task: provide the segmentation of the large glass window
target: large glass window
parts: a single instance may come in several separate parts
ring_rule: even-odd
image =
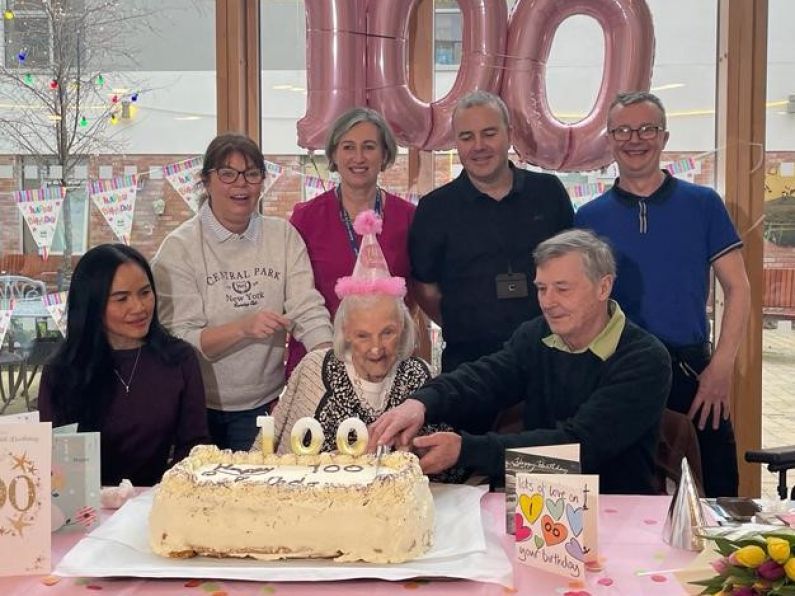
[[[785,0],[769,0],[766,128],[764,234],[763,279],[763,350],[763,408],[762,447],[778,447],[792,444],[792,430],[795,426],[795,394],[791,380],[795,374],[795,264],[795,97],[792,82],[795,78],[795,48],[789,25],[795,17],[795,5]],[[775,497],[776,476],[763,469],[762,474],[763,495]]]

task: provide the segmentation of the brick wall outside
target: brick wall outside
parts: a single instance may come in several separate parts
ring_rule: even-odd
[[[131,244],[149,258],[153,256],[164,237],[192,215],[192,211],[165,179],[149,179],[149,166],[158,167],[193,157],[189,155],[128,155],[92,157],[89,162],[89,179],[98,179],[100,165],[112,165],[114,177],[123,175],[125,166],[136,166],[143,181],[137,196],[131,240]],[[325,158],[316,155],[318,171],[311,165],[305,156],[295,155],[266,156],[265,158],[284,167],[284,172],[269,191],[263,204],[263,212],[268,215],[288,218],[295,204],[304,199],[303,178],[296,173],[326,176]],[[19,216],[9,191],[18,189],[21,178],[20,166],[13,156],[0,156],[0,165],[15,164],[15,179],[0,179],[0,257],[21,252]],[[399,155],[394,165],[380,176],[380,184],[387,189],[404,195],[408,193],[408,159],[406,155]],[[118,241],[98,210],[91,204],[89,216],[89,247],[102,243]],[[453,153],[437,153],[434,157],[434,178],[436,187],[449,181],[459,166],[458,157]],[[696,183],[710,185],[714,184],[714,155],[703,156],[699,156],[700,172],[693,177]],[[795,261],[795,249],[778,250],[772,245],[766,252],[766,263],[784,263],[779,266],[792,266]],[[58,255],[51,255],[47,262],[39,265],[45,279],[52,280],[61,260]],[[786,161],[795,161],[794,153],[769,153],[767,167]],[[162,197],[165,202],[165,212],[159,217],[153,212],[153,201]],[[673,161],[697,155],[693,153],[666,153],[664,159]]]

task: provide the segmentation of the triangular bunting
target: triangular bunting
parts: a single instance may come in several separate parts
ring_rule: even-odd
[[[265,165],[267,176],[262,193],[264,197],[272,187],[284,173],[284,168],[278,164],[266,160]]]
[[[64,291],[46,295],[42,298],[42,302],[47,309],[55,324],[58,329],[65,338],[66,334],[66,314],[67,292]]]
[[[109,180],[101,180],[88,183],[87,188],[88,193],[95,205],[99,210],[117,237],[124,243],[129,245],[134,215],[135,202],[137,194],[137,175],[117,177]]]
[[[51,245],[66,193],[66,189],[62,187],[51,187],[38,189],[12,192],[13,197],[43,258],[47,259],[49,249]]]
[[[163,174],[171,185],[194,212],[198,211],[201,197],[204,191],[204,187],[201,183],[201,173],[203,158],[199,156],[180,162],[163,166]]]
[[[11,316],[14,308],[14,300],[0,300],[0,349],[2,348],[6,333],[10,325]]]

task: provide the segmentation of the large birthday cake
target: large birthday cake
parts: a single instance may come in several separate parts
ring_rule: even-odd
[[[398,451],[384,455],[376,465],[375,456],[322,453],[314,455],[273,455],[260,452],[236,452],[222,451],[213,446],[199,446],[192,450],[190,456],[167,472],[156,491],[149,521],[150,544],[153,551],[161,556],[183,558],[201,555],[220,557],[252,557],[265,560],[311,557],[333,558],[337,561],[362,561],[378,563],[398,563],[418,557],[430,548],[433,535],[433,503],[427,477],[422,474],[415,455]]]

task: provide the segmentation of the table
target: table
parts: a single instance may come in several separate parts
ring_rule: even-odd
[[[672,596],[687,593],[669,571],[689,565],[697,553],[671,549],[660,538],[671,497],[601,496],[599,506],[599,545],[604,571],[587,574],[584,584],[570,585],[566,579],[518,564],[514,565],[514,591],[495,584],[461,581],[427,581],[419,580],[396,582],[358,580],[342,582],[292,583],[252,582],[197,580],[170,580],[63,578],[35,576],[10,578],[0,578],[0,595],[44,596],[69,595],[94,592],[104,594],[173,594],[203,596],[290,594],[357,595],[406,594],[416,590],[419,596],[434,594],[449,595],[469,594],[478,595],[501,595],[514,593],[531,595],[576,596],[616,596],[621,595]],[[490,493],[481,500],[485,519],[504,521],[504,494]],[[80,533],[53,534],[53,563],[57,562],[81,537]],[[513,537],[506,535],[502,544],[513,561]],[[638,572],[655,572],[646,576]]]

